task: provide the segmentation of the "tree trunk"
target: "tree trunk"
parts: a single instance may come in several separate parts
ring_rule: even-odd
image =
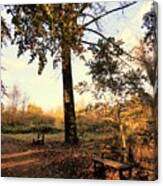
[[[65,44],[67,43],[63,41],[61,46],[62,50],[62,67],[63,85],[63,91],[64,109],[64,114],[65,132],[65,143],[71,144],[75,144],[78,142],[76,128],[76,121],[74,103],[73,88],[73,84],[71,66],[71,51],[69,45]]]
[[[118,107],[117,113],[117,117],[119,125],[120,134],[121,142],[122,152],[123,158],[123,162],[127,162],[128,160],[127,150],[126,137],[124,130],[124,127],[121,121],[121,115],[120,117],[121,109],[121,104],[120,104],[116,107]]]
[[[156,28],[156,34],[155,39],[156,37],[156,42],[154,46],[154,53],[155,57],[154,62],[154,81],[153,85],[154,91],[154,100],[153,111],[154,109],[153,113],[155,120],[155,133],[154,131],[155,137],[155,156],[156,164],[155,171],[156,169],[155,174],[155,179],[158,179],[158,40],[157,42],[158,38],[158,28]],[[156,9],[156,13],[158,16],[158,8],[156,2],[155,4]]]

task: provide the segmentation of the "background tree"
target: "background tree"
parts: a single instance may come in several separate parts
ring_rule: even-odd
[[[48,132],[52,132],[54,131],[49,131],[53,129],[55,123],[55,119],[53,113],[49,113],[44,111],[43,110],[42,108],[34,104],[32,104],[30,103],[27,107],[26,114],[25,112],[25,117],[28,123],[28,125],[30,125],[34,130],[34,132],[38,132],[38,133],[42,132],[44,133]]]
[[[29,98],[25,93],[23,96],[22,94],[21,107],[21,111],[22,123],[24,123],[25,118],[25,114],[26,112],[29,99]]]
[[[27,111],[28,117],[31,122],[31,124],[37,125],[41,124],[41,116],[43,113],[43,112],[42,108],[33,104],[29,104],[27,107]]]
[[[43,69],[47,62],[47,55],[49,51],[54,60],[53,63],[53,67],[56,68],[60,61],[62,64],[64,102],[65,131],[65,142],[72,144],[74,144],[78,142],[76,129],[75,114],[73,92],[73,86],[71,68],[71,51],[81,56],[81,55],[84,50],[84,43],[90,46],[95,46],[90,42],[82,40],[85,32],[92,32],[100,36],[100,34],[94,30],[88,27],[92,24],[95,23],[98,28],[98,20],[107,15],[134,5],[137,2],[132,2],[130,3],[126,3],[114,9],[106,11],[102,5],[103,4],[97,3],[59,4],[51,5],[47,4],[43,5],[19,5],[11,6],[6,8],[7,12],[11,14],[12,18],[12,23],[14,26],[14,37],[12,40],[12,44],[18,44],[18,57],[22,54],[27,51],[29,51],[31,56],[29,63],[31,63],[37,56],[39,60],[39,65],[38,74],[41,74]],[[87,13],[90,11],[92,13]]]
[[[10,118],[9,116],[10,120],[10,122],[13,126],[14,125],[16,117],[17,111],[18,111],[18,107],[19,107],[21,102],[21,98],[19,97],[21,97],[21,93],[19,89],[15,84],[12,88],[12,89],[8,96],[9,98],[9,104]]]
[[[5,99],[7,100],[3,103],[4,111],[5,111],[8,118],[8,122],[6,123],[13,125],[19,123],[23,123],[24,119],[24,117],[27,105],[29,99],[25,94],[23,95],[21,91],[17,85],[15,85],[10,89],[12,90],[8,89],[8,93],[5,93],[5,95],[7,95]]]

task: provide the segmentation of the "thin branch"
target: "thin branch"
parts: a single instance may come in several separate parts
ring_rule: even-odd
[[[85,31],[89,31],[94,33],[98,35],[103,38],[103,39],[108,40],[107,37],[106,37],[101,33],[91,28],[86,28]]]
[[[82,40],[81,42],[85,44],[91,45],[98,46],[97,43],[90,42],[88,41]]]
[[[84,17],[89,17],[93,19],[95,19],[95,16],[91,15],[93,14],[85,13],[81,13],[80,16],[86,18]],[[95,20],[95,24],[98,30],[101,30],[98,22],[96,21]]]
[[[86,16],[91,18],[94,19],[95,19],[95,16],[91,15],[93,14],[86,13],[82,13],[81,12],[80,17],[84,16],[85,18]]]
[[[137,3],[136,1],[133,2],[120,7],[110,10],[101,15],[98,16],[90,21],[86,23],[85,24],[84,26],[86,27],[91,24],[105,16],[112,13],[117,11],[122,10],[131,6]]]
[[[80,14],[87,8],[89,4],[88,3],[84,3],[82,7],[79,11],[79,15]]]

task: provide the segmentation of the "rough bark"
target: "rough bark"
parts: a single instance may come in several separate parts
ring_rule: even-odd
[[[63,41],[62,44],[62,67],[63,85],[63,91],[64,109],[64,114],[65,132],[65,143],[71,144],[75,144],[78,142],[76,128],[76,123],[75,110],[74,103],[73,88],[73,84],[71,66],[71,51],[68,45]]]

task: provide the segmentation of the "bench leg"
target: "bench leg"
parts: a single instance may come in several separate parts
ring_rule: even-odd
[[[106,177],[105,172],[105,168],[103,164],[94,162],[94,177],[98,179],[105,179]]]
[[[119,170],[119,176],[120,180],[123,180],[124,179],[123,172],[122,170]]]
[[[133,178],[132,177],[132,168],[130,168],[129,171],[129,179]]]
[[[131,179],[132,175],[132,168],[130,168],[127,173],[128,173],[128,177],[124,176],[123,172],[125,171],[119,170],[119,176],[120,180],[127,180]]]

